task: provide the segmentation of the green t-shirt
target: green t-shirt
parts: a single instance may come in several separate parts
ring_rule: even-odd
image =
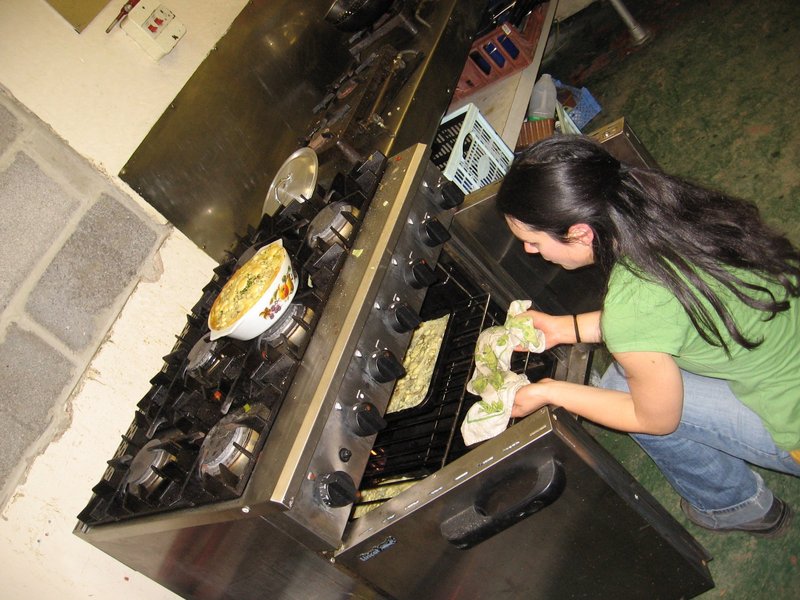
[[[700,375],[727,380],[735,396],[761,417],[777,445],[787,450],[800,449],[800,325],[800,299],[792,298],[790,309],[779,313],[767,321],[769,314],[746,306],[720,285],[717,291],[747,339],[763,339],[762,344],[753,350],[747,350],[733,341],[717,315],[713,314],[731,353],[730,358],[721,347],[710,345],[701,338],[678,300],[663,286],[636,275],[619,263],[612,270],[602,312],[601,325],[604,341],[610,352],[649,351],[671,354],[680,368]],[[786,296],[782,287],[767,285],[779,300]],[[750,274],[746,280],[764,285],[764,281]]]

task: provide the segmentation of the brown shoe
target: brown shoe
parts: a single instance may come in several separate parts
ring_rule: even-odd
[[[720,533],[743,532],[763,537],[772,538],[780,537],[788,530],[793,514],[791,507],[780,499],[774,496],[772,505],[763,517],[734,527],[726,528],[712,528],[705,525],[695,516],[696,510],[685,499],[681,498],[680,507],[685,516],[694,524],[707,530]]]

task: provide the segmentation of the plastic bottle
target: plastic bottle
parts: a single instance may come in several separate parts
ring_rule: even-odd
[[[542,74],[535,84],[529,104],[528,113],[528,121],[554,118],[556,106],[556,90],[554,82],[549,74]]]

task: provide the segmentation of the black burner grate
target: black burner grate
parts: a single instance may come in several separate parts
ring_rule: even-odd
[[[350,172],[336,176],[328,190],[320,190],[303,202],[293,202],[274,217],[265,216],[256,228],[250,228],[216,269],[190,314],[173,350],[165,358],[161,371],[150,380],[151,388],[138,403],[134,419],[85,509],[77,517],[85,524],[101,524],[152,513],[191,507],[241,496],[298,367],[361,221],[354,217],[347,221],[351,236],[333,235],[328,243],[321,242],[312,248],[305,242],[309,224],[322,208],[342,199],[364,215],[385,168],[386,159],[378,152]],[[299,319],[306,335],[280,335],[263,344],[259,337],[246,342],[223,337],[218,344],[209,344],[207,319],[214,300],[238,267],[263,246],[280,238],[298,272],[299,287],[293,302],[303,304],[307,320]],[[230,463],[214,469],[215,479],[200,471],[202,448],[205,443]],[[219,448],[215,432],[248,440],[248,447],[235,446]],[[238,432],[214,426],[220,423],[229,423]]]

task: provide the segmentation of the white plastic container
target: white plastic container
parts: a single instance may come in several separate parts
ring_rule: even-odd
[[[528,120],[552,119],[555,115],[557,97],[555,83],[549,74],[542,74],[535,84],[529,104],[528,115]]]
[[[443,172],[445,177],[452,181],[466,194],[485,186],[503,177],[515,156],[502,139],[494,130],[475,105],[470,103],[444,117],[437,131],[432,147],[431,161]]]

